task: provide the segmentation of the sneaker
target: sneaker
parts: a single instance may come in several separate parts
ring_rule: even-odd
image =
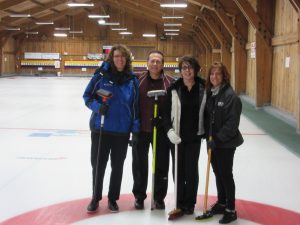
[[[108,200],[108,209],[112,212],[114,213],[119,211],[119,208],[116,202],[117,201]]]
[[[233,221],[237,220],[237,215],[236,211],[231,211],[225,210],[224,214],[221,220],[219,220],[219,223],[222,224],[227,224]]]
[[[158,209],[165,209],[165,204],[163,200],[155,200],[155,208]]]
[[[206,212],[212,215],[219,214],[224,214],[225,210],[225,203],[224,205],[217,202],[216,203],[212,205],[212,207]]]
[[[135,209],[139,209],[138,210],[144,209],[144,201],[139,199],[135,199],[135,204],[134,202]]]
[[[99,206],[99,201],[92,199],[88,206],[87,207],[87,213],[95,213],[97,210]]]

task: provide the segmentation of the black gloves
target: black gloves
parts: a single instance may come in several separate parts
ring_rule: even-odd
[[[214,150],[216,147],[216,145],[214,141],[213,140],[209,140],[208,142],[207,140],[207,147],[208,149],[211,148],[209,149]]]
[[[103,103],[103,105],[102,103],[99,109],[99,113],[102,115],[106,115],[109,109],[109,106],[107,104]]]
[[[132,133],[131,141],[130,139],[129,141],[129,145],[133,147],[133,146],[137,146],[139,138],[139,134],[137,133]]]

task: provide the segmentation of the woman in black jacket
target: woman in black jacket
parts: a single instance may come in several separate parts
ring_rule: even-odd
[[[176,204],[177,208],[181,210],[181,215],[186,214],[193,214],[196,201],[198,183],[199,179],[198,170],[198,161],[200,152],[201,138],[204,137],[204,128],[203,119],[206,96],[205,91],[205,81],[197,75],[201,67],[195,57],[185,56],[179,60],[179,69],[182,76],[168,88],[164,119],[165,128],[170,142],[178,146],[178,157],[177,166],[178,164],[177,200]],[[172,148],[172,155],[174,152]]]
[[[225,66],[220,62],[214,62],[211,66],[208,72],[208,76],[206,81],[207,97],[207,101],[205,111],[205,117],[204,121],[207,138],[207,147],[212,149],[211,163],[216,179],[216,183],[218,199],[208,212],[212,214],[223,214],[223,218],[218,223],[225,224],[237,219],[237,215],[235,209],[235,184],[232,171],[233,167],[233,161],[236,148],[243,143],[243,139],[239,129],[240,117],[242,109],[242,105],[240,100],[230,85],[229,74]]]

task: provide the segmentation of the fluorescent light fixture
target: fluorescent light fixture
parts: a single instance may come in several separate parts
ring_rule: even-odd
[[[29,14],[11,14],[8,16],[12,17],[25,18],[31,17],[31,15]]]
[[[185,17],[183,16],[162,16],[162,19],[182,19]]]
[[[32,31],[30,32],[25,32],[25,34],[29,34],[36,35],[40,32],[36,31]]]
[[[55,23],[51,21],[47,21],[49,22],[35,22],[36,25],[52,25]]]
[[[67,34],[65,33],[54,33],[54,36],[57,37],[67,37]]]
[[[91,14],[87,16],[90,18],[110,18],[110,16],[108,15],[101,15],[95,14]]]
[[[118,22],[107,22],[103,24],[98,24],[103,26],[104,25],[118,26],[121,24]]]
[[[92,7],[95,5],[92,3],[72,3],[74,2],[66,4],[70,7]]]
[[[170,36],[175,36],[180,34],[178,33],[165,33],[165,35]]]
[[[106,23],[107,22],[103,19],[99,19],[101,20],[98,20],[98,24],[102,25]]]
[[[124,35],[131,35],[133,33],[131,32],[119,32],[119,34]]]
[[[144,35],[143,33],[143,37],[156,37],[156,34],[145,33]]]
[[[70,29],[70,27],[55,27],[55,30],[60,31],[69,31]]]
[[[84,32],[82,30],[74,31],[76,30],[72,31],[69,31],[70,34],[82,34]]]
[[[160,4],[160,7],[167,8],[186,8],[187,6],[187,4],[183,3],[172,3],[174,4],[170,3],[172,4]]]
[[[111,28],[111,30],[116,31],[127,31],[127,28]]]
[[[164,26],[182,26],[182,24],[180,23],[164,23]]]
[[[177,29],[164,29],[165,32],[179,32],[181,30]]]
[[[21,30],[20,27],[6,27],[5,30],[13,31],[17,31]]]

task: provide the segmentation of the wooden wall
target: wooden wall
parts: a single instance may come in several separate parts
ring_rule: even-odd
[[[273,47],[273,63],[272,86],[272,106],[273,106],[291,114],[296,117],[299,106],[299,83],[297,82],[299,78],[299,65],[298,34],[298,14],[289,1],[277,0],[276,9],[274,36],[272,43]],[[289,57],[290,59],[290,63],[289,68],[286,64]]]
[[[2,74],[11,74],[15,73],[16,69],[15,56],[15,41],[13,38],[9,38],[4,44],[2,48],[2,57],[1,64],[2,72],[1,70]]]

